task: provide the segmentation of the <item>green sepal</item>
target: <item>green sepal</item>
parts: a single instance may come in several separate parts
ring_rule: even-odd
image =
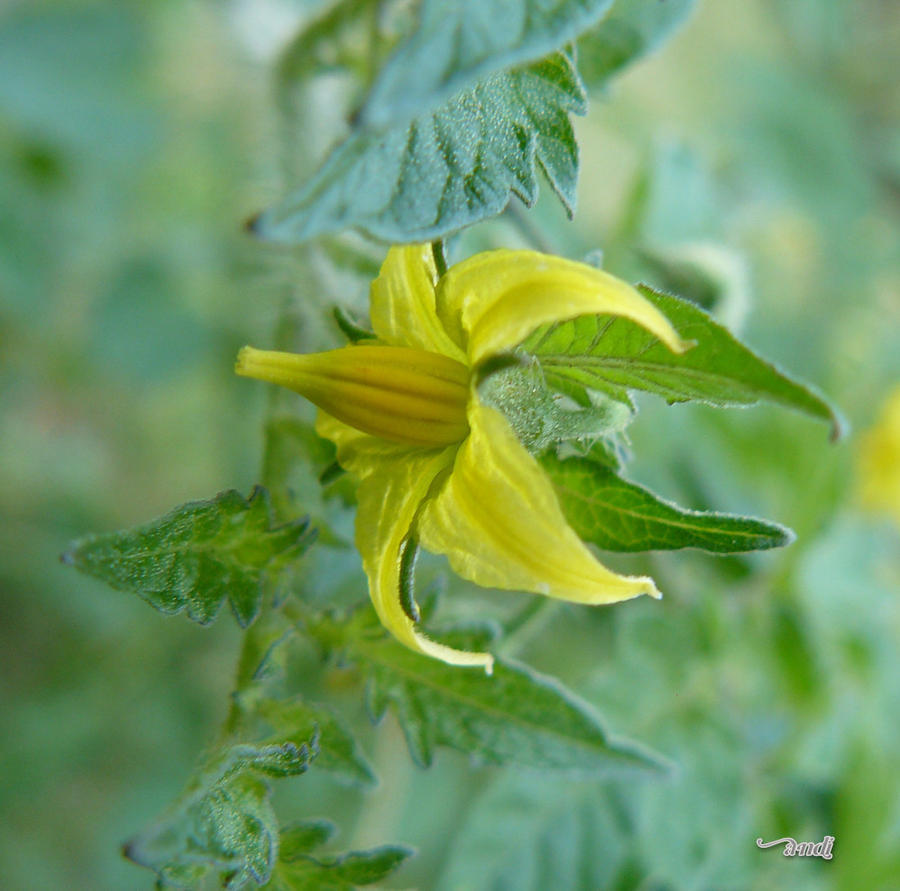
[[[374,333],[362,325],[353,318],[348,311],[339,306],[333,307],[333,316],[338,327],[350,343],[357,343],[376,339]]]
[[[637,251],[639,257],[661,291],[676,294],[700,306],[731,331],[739,331],[750,306],[749,272],[741,255],[723,245],[712,242],[698,242],[671,249],[657,248],[644,248]]]
[[[696,548],[713,553],[726,554],[769,549],[789,545],[794,539],[794,532],[778,524],[753,518],[715,512],[702,512],[685,509],[659,497],[643,487],[621,478],[609,463],[578,456],[562,458],[552,451],[540,456],[541,465],[550,478],[567,522],[582,539],[604,550],[626,552]]]
[[[540,364],[535,360],[507,354],[481,368],[478,391],[481,401],[502,412],[525,447],[535,455],[555,443],[572,440],[592,440],[622,432],[634,417],[630,404],[607,397],[601,393],[584,391],[586,404],[577,403],[549,387]]]
[[[549,386],[560,389],[574,385],[603,392],[615,399],[625,400],[630,389],[642,390],[660,395],[671,403],[693,400],[720,407],[749,406],[765,400],[806,413],[831,425],[833,439],[842,435],[846,425],[838,410],[811,386],[800,382],[754,353],[701,308],[688,301],[639,284],[640,292],[660,309],[684,339],[696,344],[681,355],[672,352],[649,331],[622,316],[583,316],[536,330],[520,348],[538,359]]]
[[[415,535],[411,534],[401,543],[400,554],[399,594],[402,608],[410,620],[417,623],[421,620],[421,613],[415,598],[415,570],[419,549],[419,544]]]

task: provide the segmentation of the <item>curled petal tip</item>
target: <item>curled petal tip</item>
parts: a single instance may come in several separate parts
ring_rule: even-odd
[[[490,653],[458,650],[436,642],[417,631],[413,630],[413,640],[406,642],[421,653],[438,659],[450,665],[461,667],[480,667],[484,669],[486,675],[490,676],[493,672],[494,658]]]
[[[663,595],[656,585],[653,579],[649,577],[627,577],[629,581],[640,587],[633,596],[640,596],[645,594],[656,600],[661,600]]]

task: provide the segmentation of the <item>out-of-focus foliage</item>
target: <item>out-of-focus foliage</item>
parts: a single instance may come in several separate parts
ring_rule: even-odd
[[[175,800],[229,703],[238,632],[230,621],[204,628],[158,615],[139,600],[63,570],[55,558],[85,530],[131,527],[182,503],[256,482],[264,396],[230,374],[234,351],[247,340],[268,340],[281,303],[289,308],[277,335],[285,346],[338,341],[325,300],[360,313],[379,251],[361,244],[323,245],[300,252],[249,244],[237,223],[304,180],[347,125],[312,127],[335,113],[336,63],[321,77],[300,118],[276,118],[269,80],[275,56],[313,5],[295,0],[194,3],[10,3],[0,12],[0,389],[0,564],[3,604],[3,873],[8,887],[135,887],[153,880],[116,856],[117,848]],[[653,572],[667,598],[603,610],[536,608],[523,595],[484,595],[453,579],[435,609],[444,626],[476,613],[512,628],[500,652],[559,679],[601,709],[609,728],[652,746],[680,767],[664,781],[583,781],[519,767],[472,766],[464,755],[441,747],[428,771],[413,765],[393,717],[371,728],[359,695],[360,669],[258,631],[257,650],[238,670],[241,720],[262,720],[268,745],[280,716],[256,713],[252,687],[263,675],[290,695],[341,706],[363,751],[344,740],[345,761],[332,770],[317,755],[302,778],[268,783],[250,767],[229,799],[266,829],[269,809],[308,821],[327,813],[343,828],[336,854],[320,852],[330,833],[281,833],[281,850],[229,852],[241,870],[265,865],[315,881],[379,882],[386,887],[487,888],[705,887],[891,888],[900,867],[900,769],[894,738],[900,706],[898,526],[856,499],[855,440],[829,447],[821,425],[771,407],[724,413],[702,406],[664,406],[647,399],[631,432],[631,477],[690,507],[776,517],[798,533],[784,552],[718,558],[688,553],[619,558],[617,568]],[[606,269],[690,297],[732,326],[741,318],[747,342],[832,396],[858,431],[873,426],[900,371],[900,108],[895,61],[900,11],[889,3],[708,0],[664,51],[634,66],[593,100],[588,117],[576,122],[581,162],[577,219],[571,224],[553,197],[461,235],[452,252],[535,242],[575,258],[601,248]],[[296,582],[310,601],[339,607],[359,599],[361,579],[341,482],[305,501],[331,456],[310,451],[310,437],[288,396],[277,395],[264,467],[279,520],[303,513],[328,519]],[[756,837],[817,839],[836,835],[834,861],[791,859],[755,847]],[[698,244],[748,270],[750,305],[733,313],[733,295]],[[440,561],[427,559],[418,572],[422,589],[447,576]],[[306,131],[306,147],[285,159],[281,135]],[[378,847],[401,840],[419,851],[391,878],[406,849]],[[221,847],[221,826],[202,822],[205,842]],[[590,88],[592,56],[581,41],[581,71]],[[370,762],[381,783],[362,792]],[[669,258],[698,258],[687,272]],[[285,91],[278,113],[298,106]]]

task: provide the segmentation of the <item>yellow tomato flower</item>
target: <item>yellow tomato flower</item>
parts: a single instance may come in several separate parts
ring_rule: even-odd
[[[858,475],[860,499],[864,507],[872,511],[887,513],[900,528],[900,384],[888,395],[876,424],[860,438],[858,453]]]
[[[603,566],[567,524],[550,481],[501,413],[479,401],[477,369],[488,359],[513,350],[540,325],[591,314],[614,314],[633,319],[677,352],[687,347],[663,315],[630,285],[590,266],[534,252],[499,250],[478,254],[438,275],[430,245],[392,247],[371,290],[371,322],[377,341],[308,356],[242,348],[236,366],[237,373],[290,387],[320,407],[316,431],[336,444],[338,464],[359,478],[356,540],[368,578],[371,598],[382,624],[407,647],[454,665],[492,667],[491,654],[459,651],[435,642],[419,631],[401,592],[405,552],[419,543],[431,552],[445,554],[457,574],[482,586],[531,592],[584,604],[606,604],[645,594],[660,597],[652,578],[621,576]]]

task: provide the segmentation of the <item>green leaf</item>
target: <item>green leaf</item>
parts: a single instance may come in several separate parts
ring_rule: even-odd
[[[584,90],[571,59],[559,52],[545,59],[487,77],[432,111],[422,114],[403,126],[382,128],[359,126],[337,147],[310,181],[276,206],[260,214],[250,226],[259,237],[293,243],[350,227],[359,227],[374,236],[394,243],[433,240],[502,211],[514,193],[531,207],[539,193],[535,166],[539,165],[570,212],[574,206],[578,156],[569,113],[583,114],[586,109]]]
[[[283,777],[297,775],[306,771],[310,761],[318,751],[318,741],[315,729],[307,742],[290,740],[269,743],[249,744],[236,744],[229,750],[229,760],[243,769],[250,768],[272,777]]]
[[[503,0],[425,0],[416,31],[399,46],[381,70],[360,112],[351,116],[352,133],[333,150],[317,173],[296,191],[252,220],[251,229],[262,238],[291,243],[355,227],[389,242],[408,242],[435,239],[503,211],[513,193],[531,207],[537,196],[536,166],[542,169],[571,216],[574,212],[578,156],[569,114],[586,112],[585,90],[571,58],[558,50],[598,23],[609,10],[611,0],[527,0],[513,5]],[[344,0],[299,34],[280,62],[279,80],[286,93],[313,71],[346,67],[365,82],[373,63],[397,37],[385,31],[367,0]],[[652,48],[691,8],[685,0],[617,4],[592,35],[584,37],[594,67],[610,73]],[[359,51],[368,39],[355,24],[348,38],[348,24],[370,20],[370,56]]]
[[[348,783],[364,786],[372,786],[376,781],[372,769],[361,752],[355,739],[343,724],[324,706],[306,702],[298,698],[283,701],[261,698],[255,707],[256,713],[271,725],[277,735],[291,739],[316,738],[318,746],[318,753],[315,763],[316,769],[323,769]]]
[[[648,54],[667,38],[691,14],[696,0],[616,0],[613,8],[598,27],[586,33],[578,42],[579,66],[586,83],[591,87],[601,86],[633,62]]]
[[[283,674],[286,655],[286,644],[297,632],[296,628],[286,621],[282,611],[272,609],[264,611],[253,627],[253,633],[245,635],[235,676],[233,697],[243,696],[245,690],[257,688],[261,682],[279,677]]]
[[[605,550],[625,552],[687,548],[698,548],[715,553],[734,553],[785,546],[793,540],[793,532],[780,525],[756,519],[733,515],[684,509],[662,499],[639,485],[623,480],[608,466],[583,457],[560,458],[550,451],[539,459],[553,484],[565,517],[579,537]]]
[[[461,816],[444,857],[442,869],[434,883],[435,891],[454,891],[465,888],[493,891],[513,888],[517,891],[546,891],[550,889],[614,889],[637,888],[637,884],[619,883],[628,853],[629,815],[618,799],[623,797],[614,784],[576,781],[568,777],[555,777],[551,783],[539,783],[528,773],[508,769],[487,780],[479,794]]]
[[[265,886],[273,891],[351,891],[356,887],[372,885],[386,878],[398,869],[414,852],[409,848],[393,845],[387,845],[365,851],[355,851],[332,857],[315,858],[305,855],[287,862],[279,862],[271,882]]]
[[[91,536],[76,542],[62,557],[63,562],[102,580],[119,590],[133,591],[161,612],[172,614],[185,610],[191,619],[205,625],[214,619],[226,597],[239,624],[245,628],[257,615],[266,582],[305,551],[315,538],[305,518],[273,528],[267,490],[256,486],[248,500],[232,489],[209,501],[187,503],[159,519],[131,530]]]
[[[161,818],[125,845],[124,852],[129,859],[156,872],[162,886],[193,888],[208,872],[215,871],[229,889],[243,888],[251,881],[259,885],[268,881],[277,858],[279,841],[277,820],[269,803],[269,784],[258,775],[287,776],[303,773],[317,752],[315,736],[300,743],[289,741],[278,744],[233,744],[212,757],[193,779],[184,793]]]
[[[641,285],[638,289],[663,312],[684,339],[697,341],[695,346],[680,356],[674,353],[644,328],[620,316],[587,316],[539,329],[521,345],[524,351],[537,357],[551,386],[562,388],[575,384],[607,393],[615,399],[626,400],[628,388],[660,394],[670,403],[694,400],[721,407],[753,405],[763,400],[787,406],[832,424],[832,438],[839,438],[845,425],[837,410],[813,388],[795,380],[745,347],[727,330],[696,305]]]
[[[446,100],[479,79],[503,69],[538,59],[558,49],[598,22],[610,7],[612,0],[525,0],[517,3],[496,0],[424,0],[416,32],[398,48],[381,71],[361,112],[361,120],[370,125],[379,126],[406,121]]]
[[[285,862],[290,862],[299,858],[326,843],[332,838],[336,831],[336,826],[329,820],[319,819],[299,822],[282,828],[280,840],[279,859]]]
[[[629,770],[661,770],[664,766],[658,757],[634,743],[611,737],[592,707],[555,681],[515,662],[497,659],[491,676],[479,670],[463,669],[415,653],[381,633],[371,610],[363,610],[344,624],[326,616],[306,625],[312,634],[328,646],[337,646],[346,658],[360,664],[367,673],[367,705],[373,720],[379,720],[390,705],[403,729],[413,760],[425,767],[432,763],[436,746],[443,745],[470,754],[483,763],[509,763],[538,768],[569,768],[597,772]],[[453,641],[454,645],[471,646],[472,641]]]
[[[371,15],[376,6],[376,0],[341,0],[337,2],[326,3],[304,22],[293,38],[279,54],[276,70],[276,82],[283,86],[304,82],[312,76],[345,68],[361,73],[365,53],[359,49],[364,46],[371,23]]]
[[[279,891],[348,891],[356,887],[374,884],[394,872],[413,852],[406,847],[393,845],[327,857],[311,857],[311,852],[329,840],[335,832],[335,826],[331,821],[319,819],[299,822],[283,829],[278,864],[271,882],[265,887]]]

